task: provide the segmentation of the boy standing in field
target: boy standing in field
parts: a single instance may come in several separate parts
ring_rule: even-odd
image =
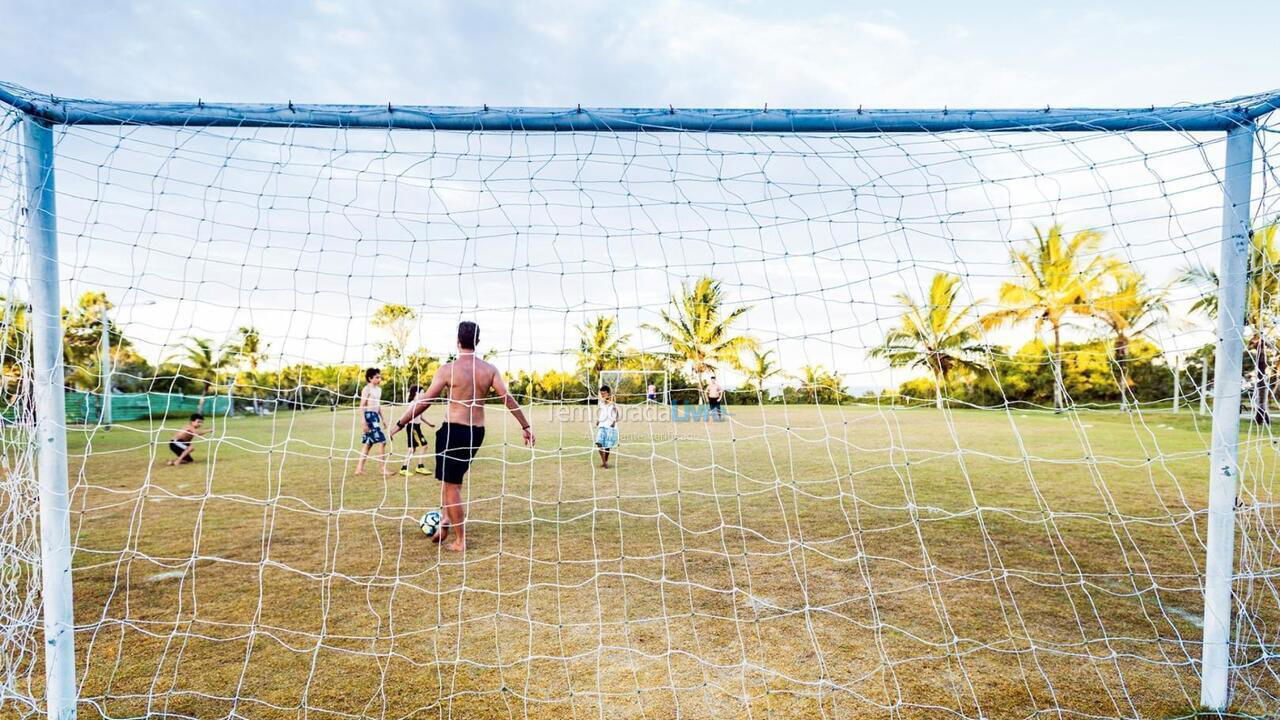
[[[381,387],[382,377],[379,368],[367,368],[366,373],[367,383],[360,395],[359,411],[362,417],[364,429],[361,452],[354,474],[358,476],[363,474],[366,461],[374,445],[381,446],[378,457],[382,464],[384,477],[391,474],[385,460],[387,438],[383,430],[385,423],[382,413],[381,402]]]
[[[408,453],[405,461],[400,470],[401,475],[409,476],[415,473],[422,475],[430,475],[423,462],[428,448],[428,444],[422,429],[423,423],[432,428],[436,427],[420,415],[409,422],[406,426]],[[411,385],[408,394],[410,407],[418,401],[422,393],[422,388],[417,385]],[[415,469],[411,470],[408,465],[416,456],[418,461]]]
[[[210,430],[202,430],[204,416],[198,412],[190,415],[188,424],[176,433],[169,444],[169,448],[177,457],[166,462],[167,467],[194,462],[193,453],[195,439],[212,431]]]
[[[619,408],[613,401],[610,387],[604,384],[599,391],[599,407],[595,443],[598,449],[601,460],[601,469],[609,468],[608,462],[611,451],[617,446],[619,435],[617,427],[619,419]]]

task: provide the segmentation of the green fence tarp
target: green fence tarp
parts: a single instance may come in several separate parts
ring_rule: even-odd
[[[208,416],[225,415],[231,410],[231,398],[221,395],[199,396],[159,393],[119,393],[111,395],[112,413],[112,422],[147,419],[184,418],[192,413],[200,412]],[[65,394],[67,424],[97,424],[103,421],[103,399],[101,394],[73,391]]]

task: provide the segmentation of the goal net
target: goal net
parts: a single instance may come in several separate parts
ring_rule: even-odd
[[[1259,716],[1280,704],[1280,558],[1273,407],[1280,257],[1277,131],[1257,106],[1270,97],[1130,113],[844,113],[440,109],[127,105],[60,100],[1,87],[0,174],[0,353],[0,716],[41,716],[67,677],[80,718],[813,717],[1185,717],[1202,704]],[[425,537],[418,520],[441,505],[432,427],[416,452],[401,433],[368,451],[366,369],[378,368],[386,434],[420,387],[459,354],[457,324],[479,323],[478,357],[500,369],[538,438],[532,449],[497,397],[484,407],[485,436],[461,487],[469,547],[456,552]],[[595,371],[627,403],[642,403],[652,383],[670,417],[622,424],[607,468],[596,451],[595,419],[564,412],[594,398],[591,369],[616,368],[621,357],[640,369]],[[41,547],[41,483],[53,477],[46,429],[65,428],[70,570],[58,575],[56,536]],[[56,220],[57,310],[39,305],[44,258],[35,225]],[[39,317],[61,319],[63,370],[50,379],[34,328]],[[74,629],[48,644],[44,624],[68,577]],[[33,156],[33,111],[51,120],[52,169]],[[56,178],[56,211],[39,203],[45,176]],[[421,417],[439,427],[452,409],[434,404]],[[102,393],[117,411],[108,431]],[[46,410],[63,393],[64,416]]]

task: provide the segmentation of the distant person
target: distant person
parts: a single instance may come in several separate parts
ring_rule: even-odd
[[[718,382],[716,377],[712,375],[706,388],[706,392],[709,408],[709,415],[718,421],[723,420],[723,411],[722,406],[723,390]]]
[[[457,537],[446,547],[455,551],[465,550],[465,510],[462,503],[460,488],[477,451],[482,446],[485,434],[485,401],[491,389],[505,404],[522,428],[525,446],[534,447],[535,437],[529,422],[508,388],[499,370],[476,356],[475,351],[479,336],[478,324],[465,320],[458,325],[457,336],[458,357],[437,370],[428,389],[412,402],[390,433],[392,437],[407,426],[447,390],[445,420],[436,432],[435,476],[442,484],[442,507],[445,517],[433,541],[442,542],[451,531]]]
[[[601,469],[609,469],[608,461],[612,450],[617,446],[619,437],[618,429],[619,415],[619,408],[613,400],[610,386],[602,385],[599,391],[599,406],[596,430],[595,444],[598,449],[601,460]]]
[[[657,396],[656,385],[651,383],[647,385],[646,394],[646,402],[653,403],[657,403]]]
[[[383,415],[381,401],[381,389],[382,377],[380,369],[372,367],[366,370],[366,385],[361,391],[358,411],[363,423],[362,448],[354,474],[358,476],[363,474],[366,462],[374,446],[380,446],[378,457],[383,467],[382,474],[387,477],[391,473],[386,461],[386,451],[388,439],[383,429],[386,423]]]
[[[181,429],[177,431],[171,440],[168,447],[177,457],[166,462],[166,466],[175,466],[181,464],[186,464],[194,462],[193,454],[194,442],[198,437],[208,434],[211,430],[201,430],[205,416],[199,413],[194,413],[190,415],[188,423]]]
[[[434,424],[419,416],[406,425],[407,441],[408,450],[405,462],[400,469],[401,475],[409,476],[415,473],[423,475],[429,474],[423,461],[428,449],[428,443],[421,428],[423,424],[435,428]],[[410,405],[416,401],[423,392],[423,388],[417,385],[411,385],[408,391],[408,397]],[[411,470],[409,465],[416,457],[418,461],[416,467]]]

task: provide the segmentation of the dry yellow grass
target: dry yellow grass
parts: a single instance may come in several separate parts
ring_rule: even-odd
[[[464,558],[438,549],[420,534],[415,519],[439,501],[433,478],[352,476],[353,413],[319,411],[222,422],[193,467],[165,468],[166,449],[147,444],[146,424],[73,434],[76,613],[83,717],[171,716],[268,718],[709,717],[1027,717],[1059,707],[1072,716],[1163,717],[1190,713],[1199,694],[1197,677],[1207,425],[1192,416],[1002,412],[912,410],[825,407],[734,408],[733,423],[628,423],[616,469],[598,469],[585,423],[563,421],[554,407],[535,411],[540,444],[534,454],[519,447],[517,427],[498,412],[467,484],[472,546]],[[1240,711],[1261,713],[1277,689],[1273,658],[1240,677],[1235,694]],[[1270,443],[1250,447],[1246,489],[1270,503]],[[1274,517],[1261,510],[1251,516],[1249,532],[1274,538]],[[1265,598],[1252,610],[1274,627],[1280,614]]]

